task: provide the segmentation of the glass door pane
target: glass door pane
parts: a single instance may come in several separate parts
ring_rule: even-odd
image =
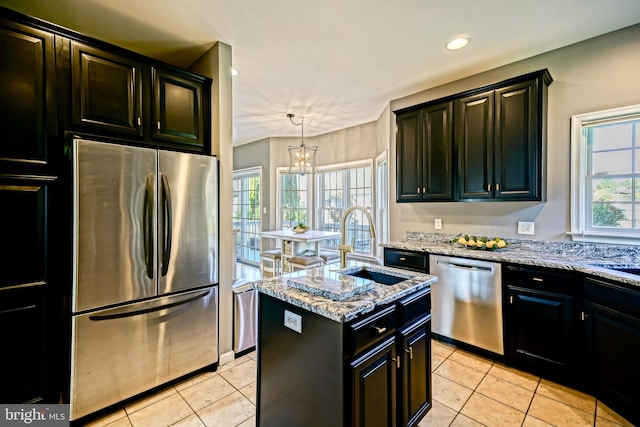
[[[253,265],[259,265],[260,257],[261,204],[260,196],[261,192],[261,179],[260,170],[253,172],[234,173],[233,184],[232,204],[233,214],[233,225],[234,229],[239,230],[235,233],[236,243],[236,261]]]

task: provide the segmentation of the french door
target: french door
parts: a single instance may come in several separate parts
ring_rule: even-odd
[[[261,203],[261,167],[239,170],[233,172],[233,192],[232,197],[233,223],[236,247],[236,260],[239,262],[259,266],[260,258]]]

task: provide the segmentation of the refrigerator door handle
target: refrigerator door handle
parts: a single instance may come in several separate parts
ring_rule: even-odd
[[[154,174],[152,173],[147,175],[145,186],[144,208],[143,217],[143,240],[146,274],[149,279],[153,279],[154,275],[153,259],[154,257],[153,232],[154,224],[153,217],[154,195]]]
[[[168,271],[171,253],[172,235],[172,223],[173,219],[172,214],[172,204],[169,181],[165,173],[160,173],[161,181],[161,206],[164,211],[162,229],[162,262],[161,271],[162,276],[166,275]]]
[[[130,307],[106,310],[96,314],[89,316],[89,319],[93,321],[98,321],[118,319],[140,315],[162,310],[182,305],[209,295],[210,290],[206,290],[198,293],[189,295],[189,297],[168,304],[152,305],[142,308],[131,309]]]

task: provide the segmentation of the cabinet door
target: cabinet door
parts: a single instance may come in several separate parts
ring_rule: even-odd
[[[191,147],[201,151],[205,145],[205,131],[204,120],[209,118],[204,116],[203,92],[204,88],[203,81],[190,78],[187,74],[183,75],[155,68],[152,70],[153,84],[153,138],[157,140]]]
[[[142,66],[140,62],[75,42],[71,42],[72,80],[72,108],[73,126],[78,129],[93,130],[98,130],[139,137],[143,136],[142,113]]]
[[[538,97],[536,93],[536,80],[533,80],[495,90],[495,198],[513,200],[539,200],[541,185],[541,143],[538,128]]]
[[[493,186],[494,112],[494,94],[492,90],[483,93],[458,99],[455,106],[456,111],[455,124],[455,138],[458,160],[458,199],[485,199],[493,197]]]
[[[422,146],[423,136],[421,123],[421,110],[416,110],[398,114],[396,122],[397,126],[396,156],[397,156],[397,190],[396,198],[398,202],[413,202],[422,200],[423,186],[422,151]]]
[[[395,339],[392,335],[390,338],[368,351],[358,358],[350,363],[352,399],[351,413],[353,418],[350,425],[354,427],[391,427],[396,426],[396,374],[397,366],[395,346]]]
[[[590,301],[585,300],[585,315],[586,348],[587,358],[585,369],[589,374],[592,385],[600,394],[598,398],[606,399],[607,405],[611,406],[631,421],[636,423],[640,422],[640,388],[640,370],[637,365],[640,360],[640,318],[632,316]]]
[[[402,374],[399,380],[398,394],[398,401],[402,407],[398,408],[400,412],[399,416],[400,426],[414,426],[427,413],[431,406],[432,389],[431,384],[431,341],[430,337],[431,325],[431,316],[426,316],[399,332],[400,337],[401,369]]]
[[[0,19],[0,166],[4,172],[17,171],[42,172],[48,167],[50,154],[47,149],[47,142],[55,136],[56,128],[54,50],[54,36],[43,31],[6,21]]]
[[[453,147],[452,132],[453,102],[448,102],[443,104],[428,107],[422,110],[423,117],[422,121],[424,128],[424,140],[422,149],[423,179],[423,200],[453,201],[453,190],[452,151]]]
[[[565,369],[574,365],[573,351],[576,347],[576,319],[575,297],[570,295],[564,295],[551,292],[508,286],[508,296],[509,302],[507,307],[508,315],[508,357],[515,361],[523,362],[532,367],[542,369],[549,369],[554,373],[558,373]]]
[[[51,377],[65,368],[55,365],[56,348],[60,343],[45,341],[50,332],[59,327],[60,319],[45,319],[46,297],[51,298],[47,276],[47,213],[48,183],[29,179],[8,181],[0,180],[0,212],[0,233],[2,240],[0,247],[0,329],[0,340],[3,344],[3,361],[0,370],[3,386],[0,392],[0,401],[8,403],[51,402],[52,391],[48,388]],[[55,304],[49,299],[48,304],[49,309],[55,309]]]

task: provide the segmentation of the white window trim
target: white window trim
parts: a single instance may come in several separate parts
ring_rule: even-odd
[[[388,235],[383,235],[383,230],[389,231],[389,226],[389,172],[388,151],[384,150],[381,154],[376,157],[375,162],[375,171],[374,175],[375,179],[376,193],[380,194],[378,175],[378,169],[381,163],[386,163],[386,181],[382,184],[386,187],[385,196],[385,201],[384,205],[387,209],[385,215],[379,215],[381,208],[378,207],[378,197],[376,197],[376,214],[375,219],[378,230],[380,230],[378,234],[378,239],[376,239],[377,247],[375,252],[378,257],[383,257],[383,249],[379,244],[388,242]]]
[[[586,192],[585,177],[587,166],[587,155],[586,144],[582,131],[583,124],[599,120],[609,120],[616,117],[623,118],[640,114],[640,104],[630,106],[571,116],[571,230],[568,234],[573,241],[617,244],[640,245],[640,237],[636,234],[632,234],[621,232],[600,232],[586,231],[586,217],[585,213],[587,196]]]
[[[282,224],[281,220],[283,208],[282,210],[281,175],[288,174],[289,167],[276,167],[276,191],[277,203],[276,226],[279,230]],[[315,177],[309,173],[308,191],[307,198],[308,213],[307,224],[313,228],[314,225],[315,209],[314,203],[316,190],[315,187]]]

